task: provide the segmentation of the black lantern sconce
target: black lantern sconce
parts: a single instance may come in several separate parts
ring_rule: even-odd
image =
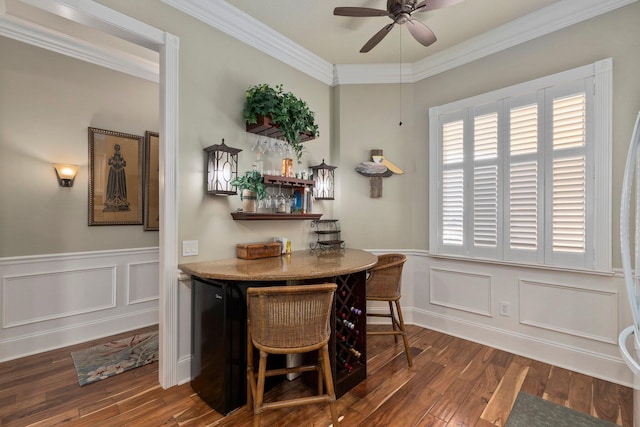
[[[226,146],[222,138],[222,144],[216,144],[203,149],[207,154],[207,193],[214,195],[233,195],[237,194],[235,187],[230,184],[233,179],[237,177],[238,163],[238,153],[243,150]]]
[[[309,167],[312,169],[315,182],[314,191],[315,198],[318,200],[334,200],[334,171],[337,167],[325,164],[324,159],[320,165]]]

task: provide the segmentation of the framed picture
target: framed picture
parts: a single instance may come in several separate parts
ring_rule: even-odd
[[[142,225],[143,221],[142,185],[143,181],[143,153],[144,137],[89,127],[89,161],[90,165],[89,184],[89,226],[106,225]]]
[[[145,131],[144,167],[144,231],[155,231],[159,230],[159,135],[157,132]]]

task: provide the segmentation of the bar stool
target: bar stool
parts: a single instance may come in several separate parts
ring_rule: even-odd
[[[253,423],[254,427],[259,427],[261,415],[264,410],[325,402],[329,403],[333,426],[337,427],[339,422],[337,413],[336,400],[328,351],[328,343],[331,334],[330,317],[336,286],[335,282],[316,285],[253,287],[247,289],[247,378],[248,382],[247,395],[248,408],[253,407],[254,418]],[[273,402],[264,402],[265,377],[317,370],[318,374],[318,388],[316,396],[296,398]],[[270,370],[266,370],[268,354],[294,354],[314,351],[318,351],[316,364]],[[257,375],[254,371],[253,362],[253,346],[259,350],[260,356]],[[323,379],[327,392],[323,394]]]
[[[366,297],[367,301],[388,301],[390,314],[374,313],[367,312],[367,316],[376,317],[383,317],[391,319],[392,330],[382,331],[370,331],[367,328],[367,335],[393,335],[397,344],[399,335],[403,337],[405,352],[408,362],[409,367],[412,367],[412,358],[409,347],[407,335],[400,305],[401,291],[401,281],[403,266],[407,259],[406,255],[400,254],[383,254],[378,257],[378,262],[369,272],[366,284]],[[395,303],[397,314],[397,318],[394,314],[393,303]]]

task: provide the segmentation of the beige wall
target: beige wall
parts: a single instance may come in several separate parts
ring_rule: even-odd
[[[623,173],[633,126],[640,107],[640,81],[638,74],[640,67],[640,28],[637,23],[640,16],[640,2],[630,5],[518,46],[422,81],[415,85],[416,114],[425,121],[416,128],[418,141],[428,141],[428,125],[427,116],[429,108],[530,80],[591,63],[609,57],[613,58],[613,129],[612,250],[613,267],[621,267],[619,232],[620,198]],[[429,182],[425,177],[420,182]]]
[[[199,256],[179,259],[185,262],[203,259],[235,257],[235,244],[268,240],[275,236],[284,236],[290,238],[294,250],[305,249],[313,238],[309,221],[233,221],[229,213],[242,206],[239,196],[224,197],[206,195],[204,189],[204,147],[219,143],[223,137],[226,144],[244,150],[239,154],[240,172],[248,170],[256,156],[251,150],[256,137],[245,132],[242,114],[245,92],[251,85],[262,83],[283,84],[284,88],[307,102],[316,115],[321,137],[306,143],[307,153],[302,160],[302,166],[319,164],[323,158],[329,159],[331,88],[324,84],[156,0],[146,0],[133,2],[120,0],[104,0],[105,5],[180,37],[179,92],[179,240],[199,240]],[[317,202],[315,211],[324,213],[328,217],[332,217],[333,201]],[[265,160],[265,168],[280,162],[280,155],[270,155]]]
[[[308,152],[303,159],[303,166],[319,163],[323,158],[337,167],[336,200],[318,202],[316,211],[341,219],[344,237],[348,246],[375,249],[428,249],[428,108],[610,57],[614,59],[613,252],[614,266],[620,266],[618,230],[619,198],[623,167],[633,122],[640,105],[640,83],[633,72],[640,68],[639,46],[640,32],[635,22],[640,13],[640,4],[636,3],[582,23],[416,83],[402,85],[402,100],[398,93],[400,85],[348,85],[332,88],[156,0],[101,0],[104,4],[180,37],[179,152],[179,240],[199,240],[200,256],[179,260],[186,261],[233,256],[235,243],[266,240],[279,235],[290,237],[294,249],[304,249],[313,238],[308,221],[246,222],[232,220],[228,213],[240,207],[239,197],[211,197],[204,193],[204,156],[201,149],[224,139],[228,145],[243,149],[240,155],[240,171],[248,169],[255,155],[250,150],[256,138],[244,131],[241,115],[244,92],[251,85],[261,83],[280,84],[306,101],[315,112],[320,128],[320,138],[307,144]],[[46,215],[42,214],[41,200],[28,202],[15,196],[40,192],[34,180],[22,191],[3,187],[19,205],[0,209],[1,219],[35,211],[34,218],[48,218],[62,211],[56,203],[65,195],[50,176],[42,150],[26,149],[24,144],[13,143],[22,147],[19,162],[1,159],[3,174],[39,161],[41,165],[39,182],[51,182],[52,189],[41,193],[54,207]],[[382,148],[386,156],[405,170],[405,174],[383,179],[383,198],[369,198],[369,180],[353,171],[357,164],[368,159],[372,148]],[[44,235],[52,240],[68,233],[57,219],[55,226],[38,224],[28,240],[21,237],[28,227],[23,225],[0,244],[4,255],[31,254]],[[64,215],[72,223],[94,233],[102,232],[86,226],[86,204]],[[3,121],[9,108],[4,92],[29,94],[19,103],[28,104],[30,96],[42,97],[35,91],[11,89],[2,77]],[[78,179],[87,179],[85,146],[74,155],[85,165]],[[25,132],[51,133],[48,126],[35,128],[23,122],[19,126]],[[43,70],[42,80],[51,79],[64,86],[64,73],[48,74]],[[88,68],[93,73],[108,73],[98,68],[78,62],[80,69]],[[266,166],[278,164],[279,155],[266,157]],[[112,239],[119,240],[117,227],[107,227]],[[44,64],[54,54],[43,52],[39,55]],[[92,249],[92,245],[75,245],[72,250]],[[57,150],[66,150],[64,143],[51,144]],[[74,188],[74,195],[82,193],[80,198],[86,203],[86,194]],[[124,124],[128,116],[110,118]],[[140,119],[126,126],[135,130]],[[33,87],[24,74],[22,84]],[[31,134],[26,140],[45,139]],[[151,84],[141,81],[142,92]],[[127,235],[132,228],[119,227]],[[143,239],[150,234],[139,231]],[[31,224],[33,218],[20,223]],[[52,251],[39,248],[38,253]],[[141,247],[145,241],[136,239]]]
[[[90,126],[143,136],[145,130],[158,131],[158,85],[9,39],[0,36],[0,166],[0,257],[158,246],[158,232],[143,232],[143,226],[110,226],[88,227],[88,179],[89,173],[87,128]],[[59,187],[52,163],[73,163],[81,166],[72,189]]]

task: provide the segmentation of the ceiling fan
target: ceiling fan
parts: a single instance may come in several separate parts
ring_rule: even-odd
[[[387,10],[362,7],[336,7],[334,10],[334,15],[352,17],[366,17],[387,16],[393,20],[393,22],[385,26],[377,33],[361,48],[360,52],[364,53],[368,52],[380,42],[391,30],[395,24],[401,25],[406,24],[409,31],[414,38],[420,43],[425,46],[429,46],[436,41],[436,37],[432,30],[422,22],[412,18],[413,12],[424,12],[433,10],[448,6],[463,1],[461,0],[425,0],[418,2],[418,0],[387,0]]]

